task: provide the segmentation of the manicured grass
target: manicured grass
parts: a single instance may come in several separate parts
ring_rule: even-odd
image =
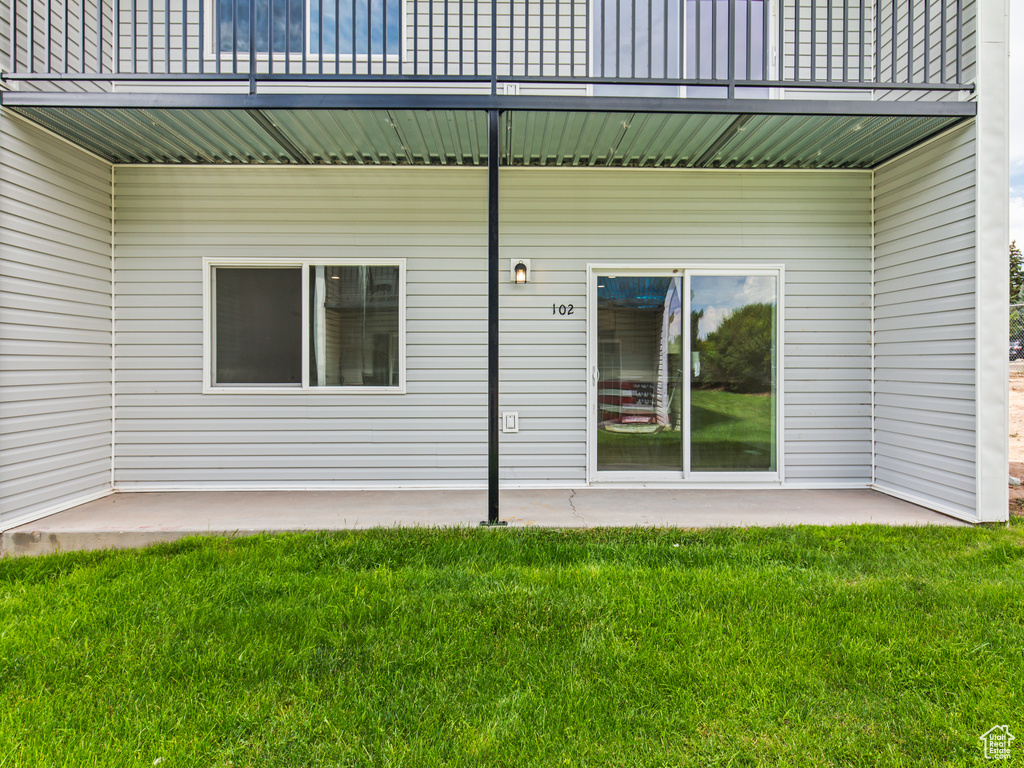
[[[205,766],[397,765],[512,766],[983,765],[978,736],[997,723],[1024,737],[1024,522],[1009,527],[892,529],[870,527],[699,531],[398,530],[187,541],[142,552],[80,554],[0,561],[0,766],[58,765]],[[1010,765],[1024,757],[1018,740]]]

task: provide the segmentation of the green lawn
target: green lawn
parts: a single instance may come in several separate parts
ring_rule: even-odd
[[[0,766],[189,766],[751,766],[984,765],[978,735],[1003,723],[1017,736],[1011,767],[1024,757],[1024,523],[1009,527],[901,529],[867,527],[754,530],[398,530],[187,541],[142,552],[78,554],[0,561]]]

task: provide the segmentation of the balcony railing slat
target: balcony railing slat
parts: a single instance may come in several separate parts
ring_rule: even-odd
[[[924,64],[923,82],[930,82],[930,62],[931,56],[930,33],[930,24],[931,6],[932,0],[925,0],[923,26]]]
[[[248,63],[247,68],[250,80],[250,88],[251,92],[255,92],[255,81],[257,54],[257,25],[256,0],[249,0],[248,24],[249,34],[248,57]]]
[[[908,4],[907,11],[907,82],[914,82],[914,9],[913,4]]]
[[[882,55],[881,4],[882,0],[876,0],[874,7],[875,47],[875,67],[874,80],[881,83],[882,71]]]
[[[633,44],[630,45],[631,55],[631,64],[630,77],[637,77],[637,46],[633,40]],[[636,22],[636,16],[637,2],[640,0],[633,0],[630,4],[631,18],[631,30],[635,31],[637,29]],[[620,40],[623,38],[620,32]]]
[[[181,32],[182,48],[181,72],[186,74],[188,67],[188,34],[187,30],[188,14],[188,0],[182,0]],[[200,59],[202,52],[200,47],[197,52]]]
[[[891,45],[890,83],[896,83],[897,73],[897,33],[898,13],[897,0],[892,0],[892,18],[891,16],[892,25],[890,29]],[[907,79],[909,83],[909,75]]]
[[[945,81],[947,74],[947,43],[948,37],[946,0],[940,0],[940,80]]]
[[[858,64],[859,82],[865,82],[865,27],[865,2],[859,2],[859,9],[858,36],[858,49],[860,52],[858,59]]]
[[[555,46],[554,59],[555,64],[554,69],[556,76],[561,72],[560,43],[562,26],[560,0],[555,0],[555,29],[554,42]]]
[[[48,70],[52,65],[52,28],[49,22],[52,17],[52,0],[46,0],[46,19],[47,21],[45,29],[45,65]]]
[[[68,0],[62,0],[62,31],[63,37],[61,43],[61,72],[66,74],[69,70],[68,45],[70,26],[69,25],[69,4]],[[16,14],[16,8],[12,8],[12,27]],[[12,40],[15,39],[12,33]]]
[[[794,80],[801,80],[800,57],[800,34],[802,21],[800,12],[801,8],[799,0],[794,0]]]
[[[956,6],[956,83],[964,83],[964,0],[955,0]]]
[[[170,29],[171,23],[170,0],[165,0],[164,5],[164,70],[165,74],[170,74]],[[250,26],[253,26],[253,22],[250,18]]]
[[[817,0],[810,0],[810,17],[811,21],[810,32],[810,80],[812,83],[816,82],[817,36]]]
[[[718,7],[718,0],[711,0],[712,25],[712,31],[711,40],[719,40]],[[719,73],[718,64],[719,58],[715,46],[711,46],[711,79],[715,80],[719,80]]]
[[[703,0],[695,0],[694,5],[695,26],[694,45],[695,56],[694,61],[694,70],[691,74],[699,79],[704,76],[702,65],[703,61],[702,54],[702,40],[703,36],[702,13]],[[686,50],[685,43],[685,32],[681,30],[681,50]],[[684,0],[683,9],[687,8]],[[686,25],[681,24],[681,28]]]
[[[590,4],[589,0],[583,0],[585,8],[586,26],[588,33],[585,37],[585,51],[584,62],[585,68],[589,68],[591,65],[590,61],[591,53],[590,35],[589,31],[591,28],[591,21]],[[585,73],[589,70],[585,69]]]

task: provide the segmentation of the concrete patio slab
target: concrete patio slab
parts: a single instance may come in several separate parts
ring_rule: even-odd
[[[427,491],[166,492],[160,493],[116,493],[2,533],[0,551],[4,556],[90,549],[138,547],[193,535],[242,535],[264,532],[348,529],[402,526],[475,526],[486,517],[486,491],[431,490]],[[582,527],[627,526],[698,528],[757,526],[870,524],[893,525],[967,525],[952,518],[871,490],[781,490],[599,489],[590,488],[575,490],[508,490],[500,495],[501,517],[511,527]]]

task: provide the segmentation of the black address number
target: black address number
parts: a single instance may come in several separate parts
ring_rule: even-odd
[[[564,316],[574,314],[574,304],[563,304],[559,305],[553,304],[551,313]]]

